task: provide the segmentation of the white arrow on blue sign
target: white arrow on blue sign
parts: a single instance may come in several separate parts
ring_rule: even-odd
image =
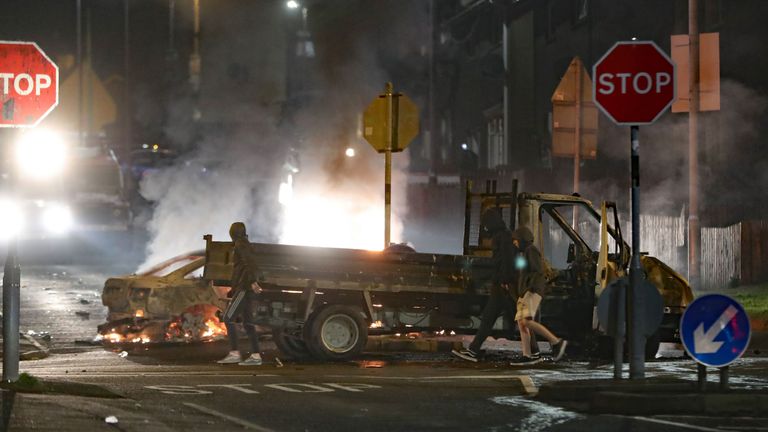
[[[706,366],[717,367],[727,366],[741,356],[747,348],[751,334],[749,317],[742,306],[730,297],[720,294],[709,294],[700,297],[693,301],[687,308],[681,319],[680,327],[681,337],[684,347],[690,356],[698,362]]]

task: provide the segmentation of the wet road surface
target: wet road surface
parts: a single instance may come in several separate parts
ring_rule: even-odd
[[[110,272],[82,266],[26,268],[22,280],[22,330],[45,331],[51,333],[53,355],[43,360],[21,362],[21,369],[41,378],[98,384],[125,395],[125,399],[110,400],[57,395],[58,408],[103,417],[118,416],[121,430],[253,430],[262,431],[417,430],[638,431],[724,430],[761,430],[767,419],[714,419],[703,416],[673,416],[633,417],[584,415],[538,402],[530,398],[543,383],[567,379],[611,378],[612,365],[573,361],[546,363],[527,368],[513,368],[508,363],[517,344],[491,341],[490,347],[496,349],[487,362],[476,364],[456,360],[447,353],[368,354],[358,361],[343,363],[277,363],[273,344],[264,342],[266,364],[260,367],[222,366],[214,363],[228,351],[225,342],[178,345],[86,346],[75,341],[92,339],[105,314],[99,298],[105,277],[129,271],[117,268]],[[732,383],[753,388],[768,388],[768,358],[755,357],[742,360],[732,371]],[[692,362],[681,358],[681,352],[673,350],[663,353],[674,358],[647,363],[648,375],[692,378],[696,373]]]

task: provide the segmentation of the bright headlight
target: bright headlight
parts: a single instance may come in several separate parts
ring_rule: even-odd
[[[42,223],[45,230],[50,233],[59,235],[64,234],[70,231],[73,225],[73,218],[70,208],[65,205],[56,204],[46,207],[42,214]]]
[[[16,159],[20,174],[25,177],[39,180],[43,180],[51,178],[62,173],[65,167],[67,159],[67,151],[66,146],[60,136],[49,131],[39,130],[34,130],[24,133],[16,146]]]
[[[24,217],[22,209],[15,201],[8,199],[0,199],[0,240],[4,240],[18,236],[22,231],[24,223]]]

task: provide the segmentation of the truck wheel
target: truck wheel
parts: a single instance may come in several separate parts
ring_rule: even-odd
[[[368,328],[364,320],[362,311],[358,308],[344,305],[329,305],[312,314],[304,330],[304,339],[311,353],[319,359],[339,361],[349,359],[359,354],[367,344]]]
[[[303,340],[288,333],[280,329],[275,329],[273,333],[273,340],[278,349],[286,356],[291,359],[304,359],[310,356],[309,350],[306,344]]]

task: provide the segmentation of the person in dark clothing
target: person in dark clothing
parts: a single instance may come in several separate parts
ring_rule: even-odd
[[[544,272],[544,263],[541,253],[535,245],[533,233],[526,227],[519,227],[512,235],[512,242],[519,252],[515,259],[515,266],[517,270],[516,309],[515,319],[520,331],[523,357],[518,361],[512,363],[515,365],[532,364],[541,361],[531,354],[529,342],[534,333],[542,336],[548,340],[552,347],[553,361],[561,360],[565,352],[567,341],[556,336],[542,324],[533,320],[539,308],[547,281]]]
[[[478,362],[481,346],[490,334],[497,319],[503,312],[512,323],[516,314],[515,296],[510,290],[516,286],[516,274],[514,266],[514,259],[518,252],[517,248],[512,241],[511,233],[504,222],[499,208],[490,208],[484,212],[481,218],[481,226],[484,231],[492,240],[492,256],[493,266],[492,285],[489,298],[481,315],[481,324],[473,340],[467,349],[451,351],[456,356],[469,361]],[[534,352],[538,352],[538,347],[535,340],[527,342],[536,346]]]
[[[251,247],[247,237],[245,225],[241,222],[236,222],[231,225],[229,233],[231,238],[234,243],[232,284],[231,297],[233,302],[239,295],[243,296],[239,304],[229,306],[236,309],[225,313],[225,323],[230,344],[230,351],[226,357],[218,361],[219,364],[231,364],[236,363],[246,366],[257,366],[262,364],[259,342],[255,327],[250,321],[252,316],[252,303],[259,287],[256,283],[255,272],[250,263]],[[235,319],[240,318],[250,341],[252,350],[250,355],[246,360],[241,360],[242,356],[238,348],[239,336]],[[226,316],[230,316],[229,320]]]

